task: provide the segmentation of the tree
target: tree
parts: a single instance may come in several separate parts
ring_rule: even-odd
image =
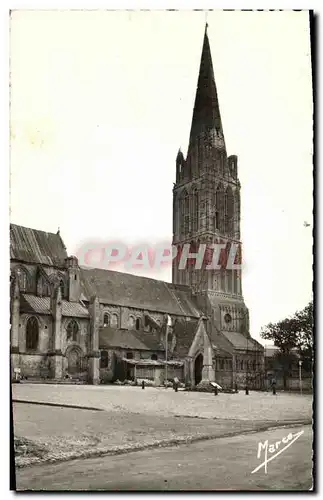
[[[288,375],[292,364],[297,358],[297,354],[302,359],[304,370],[311,371],[313,352],[313,302],[311,302],[302,310],[297,312],[291,317],[280,321],[276,323],[270,323],[263,328],[260,335],[264,339],[273,341],[275,346],[279,348],[274,360],[276,367],[280,365],[283,373],[284,387],[286,388]]]

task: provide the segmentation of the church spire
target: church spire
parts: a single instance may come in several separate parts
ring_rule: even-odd
[[[210,47],[207,32],[208,25],[206,22],[204,37],[196,94],[190,136],[190,144],[192,144],[199,135],[207,133],[213,137],[213,146],[220,148],[225,149],[224,139],[219,105],[213,69]]]

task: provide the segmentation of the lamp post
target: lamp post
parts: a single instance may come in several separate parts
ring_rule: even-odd
[[[167,323],[166,327],[165,344],[165,380],[166,388],[167,390],[168,382],[168,364],[167,366],[168,360],[168,340],[169,326],[171,326],[171,318],[168,314],[167,316]]]
[[[300,393],[302,396],[302,363],[303,363],[300,359],[299,362],[299,381]]]

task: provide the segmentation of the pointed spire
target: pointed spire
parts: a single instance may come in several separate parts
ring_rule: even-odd
[[[225,149],[221,117],[217,93],[214,77],[213,67],[209,42],[207,31],[208,25],[206,22],[204,38],[197,87],[193,114],[190,137],[190,144],[199,134],[212,131],[212,136],[214,139],[214,146]]]

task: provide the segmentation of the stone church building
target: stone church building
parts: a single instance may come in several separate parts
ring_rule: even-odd
[[[204,262],[201,269],[195,269],[195,262],[190,259],[185,269],[179,269],[178,261],[174,260],[171,283],[109,270],[80,267],[77,258],[68,254],[59,232],[55,234],[11,224],[10,229],[10,250],[11,266],[10,289],[11,370],[20,369],[21,376],[31,379],[50,379],[59,381],[72,378],[94,384],[118,380],[148,379],[159,385],[176,376],[182,381],[191,386],[215,381],[225,388],[244,387],[262,388],[264,365],[263,347],[249,335],[249,314],[243,298],[241,272],[222,265],[220,269],[207,270]],[[176,160],[176,182],[173,189],[173,244],[182,249],[184,244],[190,244],[192,253],[202,244],[210,245],[217,243],[240,245],[240,183],[238,177],[237,155],[227,156],[208,37],[205,31],[187,158],[179,151]]]

